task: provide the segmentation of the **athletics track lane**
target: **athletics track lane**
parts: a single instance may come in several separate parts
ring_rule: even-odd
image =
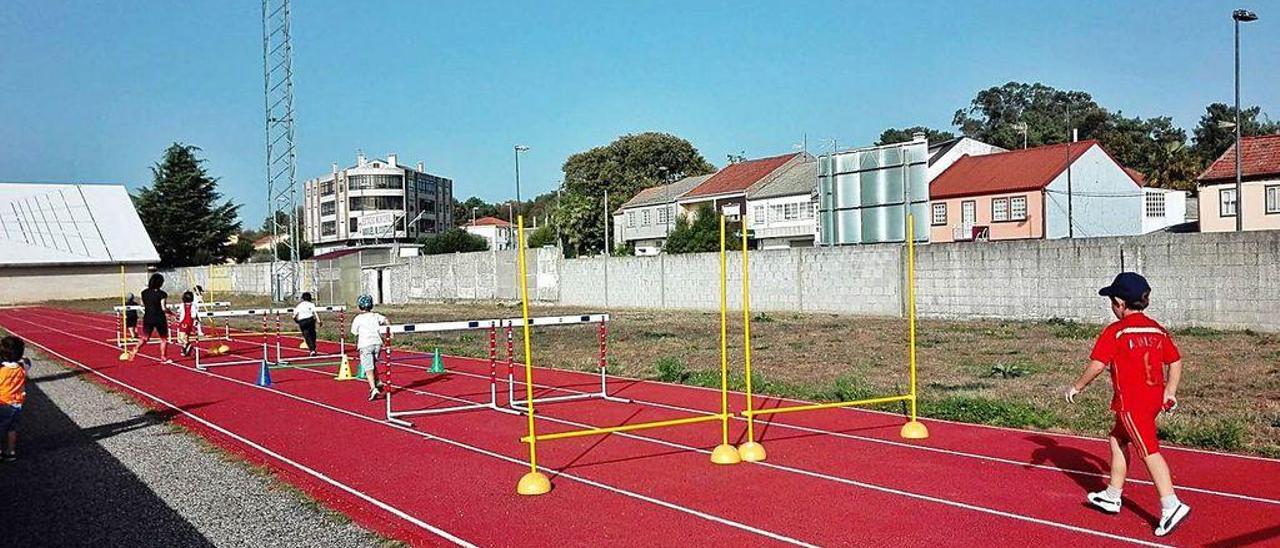
[[[787,528],[804,540],[824,545],[916,542],[944,544],[955,539],[955,530],[985,531],[987,537],[1008,542],[1031,540],[1050,545],[1067,545],[1080,541],[1079,535],[996,516],[994,531],[991,515],[934,503],[919,505],[919,500],[857,486],[754,466],[732,469],[711,466],[704,455],[658,447],[626,437],[575,440],[564,443],[600,443],[590,454],[612,465],[569,471],[667,499],[679,500],[681,504],[764,528]],[[517,457],[524,456],[523,447],[514,442],[524,423],[519,417],[483,412],[452,415],[437,423],[450,431],[432,429],[432,433],[483,444],[494,451],[506,451]],[[332,397],[335,392],[362,394],[360,386],[334,383],[323,373],[304,370],[275,370],[276,386],[312,399]],[[779,493],[794,494],[802,498],[784,500],[782,504],[766,511],[742,504],[741,500],[764,501],[780,499]],[[253,366],[225,368],[246,383],[255,373]],[[659,530],[638,526],[613,530],[628,536],[651,534]],[[904,523],[904,516],[930,523],[947,523],[948,528],[922,527],[916,522]],[[567,461],[549,460],[552,468],[569,464],[574,455],[561,453]],[[381,406],[373,403],[370,416],[380,416]],[[660,531],[678,533],[681,539],[689,532],[666,528]],[[508,490],[518,474],[502,480]],[[646,543],[663,542],[663,538],[641,537]],[[78,326],[81,318],[69,318],[66,322]],[[350,398],[336,405],[351,405]],[[608,527],[591,522],[590,527]],[[566,480],[561,476],[558,486]]]
[[[837,462],[842,459],[833,459],[829,457],[834,452],[843,456],[857,452],[853,450],[829,443],[829,440],[820,440],[813,446],[803,446],[797,449],[796,453],[814,457],[813,462],[805,462],[786,460],[785,464],[791,465],[800,463],[803,469],[814,470],[839,476],[839,467],[835,470],[822,470],[822,466],[832,463],[838,464],[842,467],[848,468],[852,466],[861,470],[864,466],[869,470],[887,470],[890,477],[878,478],[859,477],[858,480],[874,480],[876,484],[892,483],[895,479],[894,475],[904,470],[894,471],[891,466],[884,465],[897,460],[909,461],[912,454],[908,453],[916,448],[895,447],[894,450],[908,451],[906,455],[890,456],[886,459],[886,455],[864,455],[865,462],[856,462],[847,463]],[[632,406],[595,402],[579,402],[577,403],[568,403],[545,407],[545,410],[554,411],[559,415],[570,416],[593,424],[602,425],[621,422],[628,417],[610,414],[601,410],[624,409]],[[775,440],[768,438],[771,434],[766,430],[765,441],[770,443],[771,457],[770,461],[776,463],[783,462],[792,453],[792,449],[786,448],[786,444],[803,441],[809,443],[818,438],[808,433],[806,437],[796,438],[794,432],[789,436],[781,436]],[[690,436],[702,440],[715,439],[715,428],[713,424],[652,431],[643,434],[648,435],[661,434],[665,438],[671,436]],[[571,472],[575,467],[584,468],[589,464],[593,466],[598,466],[610,459],[599,454],[605,446],[613,444],[618,435],[604,442],[600,446],[592,450],[589,459],[583,458],[570,467]],[[624,390],[629,396],[636,397],[632,392],[637,387],[643,387],[647,389],[656,389],[667,392],[690,392],[696,395],[699,391],[686,388],[680,388],[650,383],[644,383]],[[990,491],[991,473],[999,474],[1001,469],[983,471],[987,476],[986,483],[975,489],[959,488],[953,493],[942,493],[948,498],[963,495],[970,492],[979,492]],[[896,432],[897,419],[883,415],[871,413],[862,413],[869,416],[877,417],[882,430],[891,430]],[[938,475],[937,465],[929,466],[930,457],[917,464],[923,464],[921,470],[905,470],[913,474],[922,474],[932,478]],[[544,455],[557,449],[556,444],[565,444],[576,443],[581,440],[559,441],[548,444],[550,448],[543,450]],[[487,379],[479,388],[474,386],[466,390],[470,392],[487,393]],[[1149,531],[1144,526],[1135,531],[1136,538],[1149,538]],[[1079,488],[1068,487],[1060,489],[1065,492],[1072,492],[1071,498],[1078,502],[1078,496]],[[646,421],[658,418],[668,418],[666,415],[649,414],[644,416]],[[439,385],[437,380],[437,384],[426,387],[431,390],[438,391],[443,390],[443,386]],[[467,360],[451,360],[451,368],[459,366]],[[540,379],[546,381],[547,371],[540,369],[538,373]],[[433,417],[428,419],[433,426],[444,417]],[[818,413],[806,413],[805,416],[829,415],[828,411]],[[688,404],[689,394],[681,394],[683,403]],[[804,506],[804,500],[795,500],[795,506]],[[851,415],[855,414],[844,412],[836,412],[835,416]],[[1059,473],[1048,475],[1050,477],[1066,478]],[[544,431],[556,428],[555,426],[543,426]],[[487,363],[481,368],[487,377]],[[1047,475],[1046,473],[1042,471],[1032,475],[1037,476]],[[959,426],[946,423],[937,423],[943,426]],[[711,435],[700,433],[700,429],[708,431]],[[771,430],[779,430],[778,425],[771,426]],[[420,381],[410,380],[407,384],[413,384]],[[639,411],[650,413],[650,409],[643,409]],[[861,453],[866,453],[866,447],[862,447]],[[830,500],[824,498],[814,502],[821,504],[821,500]],[[925,483],[935,484],[939,482],[927,481]],[[1050,486],[1050,491],[1057,490],[1057,488]],[[397,382],[401,379],[401,375],[397,374]],[[704,397],[708,392],[702,391],[701,393]],[[1025,536],[1020,536],[1020,540],[1026,540]],[[563,372],[551,372],[559,375]],[[838,441],[847,443],[847,439]],[[1008,464],[1000,464],[1004,467],[1008,467]],[[1014,483],[1021,484],[1021,479]],[[242,367],[237,369],[254,369]],[[784,437],[792,438],[783,441]],[[623,383],[618,383],[614,386],[619,386]],[[997,431],[1007,434],[1007,431]],[[454,386],[461,387],[462,385],[456,384]],[[935,425],[934,431],[939,430]],[[561,464],[557,463],[552,466],[558,466]],[[989,488],[983,490],[984,485]],[[863,538],[864,542],[870,538]],[[832,542],[828,538],[825,542]],[[712,406],[706,406],[702,408],[709,408]],[[962,467],[965,463],[959,463]],[[397,367],[398,372],[402,369]],[[1032,480],[1037,478],[1026,478]],[[699,432],[696,436],[694,432]],[[733,489],[732,485],[728,488]],[[899,520],[900,527],[902,522]],[[450,378],[455,376],[446,376]]]

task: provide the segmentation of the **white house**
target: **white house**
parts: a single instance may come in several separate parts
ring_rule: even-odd
[[[1006,149],[992,145],[967,137],[961,137],[953,139],[930,144],[928,148],[929,157],[927,171],[927,177],[930,182],[963,156],[978,156],[1002,152],[1006,152]]]
[[[781,249],[813,246],[816,236],[816,190],[818,179],[818,162],[810,156],[806,161],[788,164],[779,171],[771,181],[747,194],[747,227],[753,231],[758,249]]]
[[[676,201],[685,194],[711,177],[711,174],[684,178],[671,184],[643,189],[620,207],[614,215],[614,244],[619,245],[633,244],[636,255],[655,255],[659,253],[675,223],[674,209]]]
[[[472,221],[461,227],[467,232],[485,238],[491,250],[501,250],[514,249],[515,235],[515,229],[512,224],[499,218],[486,216]]]

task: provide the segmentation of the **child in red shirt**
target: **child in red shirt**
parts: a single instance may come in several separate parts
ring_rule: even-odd
[[[1150,286],[1143,276],[1125,271],[1117,276],[1111,285],[1099,290],[1099,295],[1109,297],[1112,312],[1119,319],[1105,328],[1096,342],[1085,371],[1065,394],[1069,403],[1104,371],[1109,370],[1114,390],[1111,407],[1117,418],[1109,437],[1112,456],[1109,486],[1103,491],[1088,494],[1087,499],[1090,504],[1108,513],[1118,513],[1121,508],[1121,494],[1127,472],[1129,445],[1134,446],[1147,467],[1161,499],[1162,514],[1155,530],[1157,536],[1166,536],[1189,514],[1190,508],[1176,497],[1168,465],[1160,453],[1156,430],[1156,418],[1162,409],[1171,411],[1177,402],[1176,393],[1182,370],[1181,355],[1167,331],[1143,312],[1149,304]]]
[[[189,355],[192,349],[193,342],[193,335],[195,334],[199,320],[197,316],[197,309],[194,303],[194,295],[191,291],[183,292],[181,306],[178,312],[178,319],[177,340],[182,348],[182,355],[185,356]]]

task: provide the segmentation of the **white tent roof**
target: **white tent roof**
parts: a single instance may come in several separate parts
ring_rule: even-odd
[[[13,266],[155,263],[160,259],[123,185],[84,184],[0,183],[0,267]]]

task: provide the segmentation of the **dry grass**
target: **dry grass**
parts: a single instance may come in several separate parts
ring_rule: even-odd
[[[1101,435],[1110,428],[1109,383],[1100,378],[1074,407],[1062,401],[1061,390],[1079,374],[1100,326],[1070,322],[924,321],[918,325],[917,345],[922,415],[973,422]],[[752,320],[752,354],[759,392],[815,400],[834,400],[903,393],[907,386],[907,332],[905,320],[822,314],[770,313],[757,313]],[[1280,457],[1280,335],[1239,331],[1230,332],[1195,328],[1174,331],[1186,366],[1178,413],[1162,420],[1162,434],[1175,443]],[[609,366],[612,373],[704,385],[718,382],[719,314],[683,311],[614,310],[609,327]],[[579,370],[594,369],[598,355],[596,331],[588,326],[535,329],[535,363]],[[488,303],[381,306],[377,309],[397,323],[520,316],[518,306]],[[448,354],[487,357],[487,334],[481,332],[404,336],[396,343],[419,349],[440,348]],[[742,318],[740,312],[729,316],[730,369],[740,373],[742,360]],[[575,314],[584,310],[537,305],[534,315]],[[103,311],[109,303],[82,301],[57,305]],[[236,298],[237,307],[266,304],[263,298]],[[332,321],[322,328],[322,338],[337,338]],[[256,328],[261,322],[242,322],[245,328]]]

